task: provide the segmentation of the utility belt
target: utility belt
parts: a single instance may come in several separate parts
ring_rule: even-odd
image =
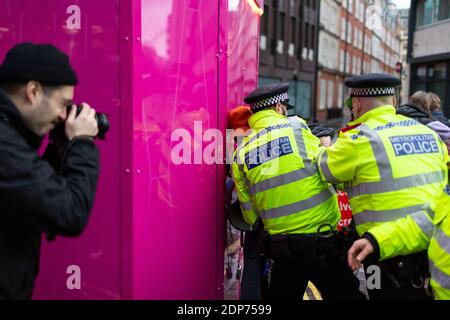
[[[393,287],[397,289],[404,288],[409,288],[424,289],[431,295],[429,283],[430,275],[428,265],[427,251],[423,251],[405,256],[399,256],[376,263],[379,265],[383,277],[389,280]]]
[[[268,288],[270,288],[272,269],[274,264],[278,258],[285,257],[294,258],[294,252],[300,248],[308,257],[308,259],[315,260],[322,265],[336,265],[336,261],[346,261],[347,252],[354,241],[357,237],[356,231],[350,227],[346,227],[339,231],[335,231],[333,227],[329,224],[324,224],[319,227],[317,233],[305,234],[286,234],[270,235],[261,228],[257,249],[258,254],[264,259],[265,263],[262,276]]]
[[[271,257],[271,251],[270,249],[271,245],[285,241],[290,241],[305,242],[305,246],[307,244],[316,243],[316,251],[318,255],[323,255],[322,259],[332,258],[333,260],[337,256],[343,261],[347,261],[347,253],[355,240],[359,239],[353,224],[347,227],[343,227],[341,231],[337,231],[329,224],[323,224],[318,228],[316,233],[304,234],[284,234],[274,235],[264,234],[261,238],[259,247],[260,249],[260,255],[267,257]]]

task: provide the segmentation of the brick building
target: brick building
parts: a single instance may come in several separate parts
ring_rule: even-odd
[[[342,107],[347,94],[344,84],[344,79],[352,75],[374,72],[380,72],[396,74],[396,65],[400,60],[400,52],[399,17],[394,3],[390,0],[322,0],[320,10],[318,68],[318,77],[316,85],[316,106],[314,112],[314,118],[319,121],[323,121],[336,119],[341,120],[346,111]]]

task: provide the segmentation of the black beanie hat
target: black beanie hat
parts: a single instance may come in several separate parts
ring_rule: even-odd
[[[53,45],[45,44],[21,43],[9,50],[3,63],[0,67],[0,83],[4,82],[17,81],[22,82],[34,80],[49,85],[76,85],[78,81],[77,77],[69,62],[68,56]]]

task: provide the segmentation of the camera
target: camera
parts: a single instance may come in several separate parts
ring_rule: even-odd
[[[98,128],[98,135],[93,137],[101,140],[106,140],[106,134],[110,127],[109,119],[106,113],[96,113],[95,118],[97,122]],[[50,133],[49,137],[50,141],[62,141],[67,140],[65,133],[65,124],[61,123],[53,129]],[[79,105],[75,105],[77,110],[76,111],[76,118],[80,113],[83,108]],[[73,104],[67,106],[67,116],[70,112]]]

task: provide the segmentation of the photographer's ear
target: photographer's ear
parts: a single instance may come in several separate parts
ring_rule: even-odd
[[[42,100],[43,96],[43,91],[42,87],[38,82],[34,81],[30,81],[26,84],[25,88],[25,92],[27,101],[32,105],[36,105],[37,104]]]

